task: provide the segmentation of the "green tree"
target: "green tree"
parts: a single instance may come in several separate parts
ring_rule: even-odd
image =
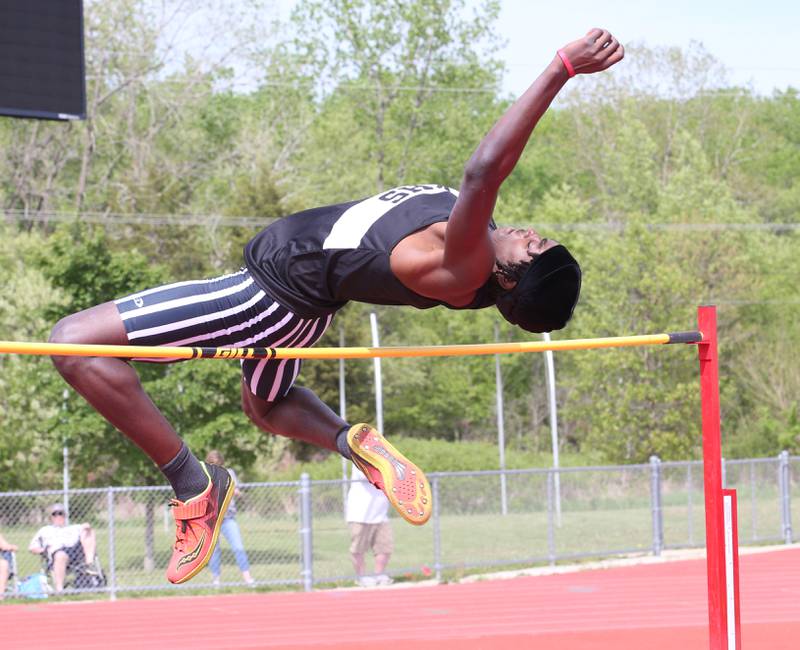
[[[60,466],[54,462],[53,450],[60,447],[60,435],[50,424],[60,413],[61,399],[52,377],[55,371],[47,358],[20,355],[0,355],[0,482],[0,490],[27,489],[54,487],[60,479]],[[29,263],[31,258],[47,246],[42,237],[34,233],[17,233],[9,226],[0,226],[0,340],[39,341],[46,337],[49,325],[48,310],[63,300],[63,293],[52,286],[40,270]]]
[[[391,0],[337,0],[333,3],[314,0],[300,4],[291,19],[297,34],[293,51],[319,81],[319,91],[323,98],[318,116],[296,161],[304,196],[313,201],[331,201],[373,193],[393,184],[424,180],[457,183],[468,155],[488,125],[485,109],[493,105],[492,98],[498,81],[499,63],[492,57],[498,45],[491,29],[500,8],[494,0],[481,3],[472,18],[466,19],[463,0],[395,2]]]

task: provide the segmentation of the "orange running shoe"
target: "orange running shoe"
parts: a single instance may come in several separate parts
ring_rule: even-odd
[[[352,453],[352,461],[365,475],[370,482],[385,493],[391,504],[404,519],[413,525],[421,525],[427,522],[432,512],[432,502],[430,485],[423,471],[405,457],[374,428],[367,424],[359,423],[350,428],[347,435],[347,441]]]
[[[170,583],[179,584],[186,582],[202,570],[209,560],[217,541],[223,518],[234,493],[234,484],[229,473],[224,467],[200,462],[209,478],[208,487],[200,494],[184,502],[174,499],[170,503],[176,524],[176,539],[172,555],[166,574]]]

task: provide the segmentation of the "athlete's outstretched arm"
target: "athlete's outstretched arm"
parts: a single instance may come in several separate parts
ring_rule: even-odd
[[[483,139],[466,165],[458,199],[449,218],[446,232],[444,266],[463,282],[474,284],[474,289],[485,281],[486,265],[494,262],[493,252],[487,231],[500,186],[516,165],[536,125],[569,77],[565,64],[557,55],[527,90],[506,112]],[[577,74],[587,74],[607,69],[623,58],[625,49],[607,30],[593,29],[584,37],[574,41],[562,48]]]

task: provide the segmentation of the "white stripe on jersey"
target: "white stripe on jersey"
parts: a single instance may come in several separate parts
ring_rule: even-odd
[[[365,234],[374,223],[396,206],[415,196],[445,193],[451,193],[457,196],[457,191],[441,185],[408,185],[391,189],[366,199],[352,206],[343,213],[334,224],[329,234],[323,243],[323,249],[341,249],[356,248]]]

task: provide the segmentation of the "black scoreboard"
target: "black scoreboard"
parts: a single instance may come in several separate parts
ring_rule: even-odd
[[[0,115],[61,120],[84,119],[86,114],[83,25],[83,0],[0,0]]]

